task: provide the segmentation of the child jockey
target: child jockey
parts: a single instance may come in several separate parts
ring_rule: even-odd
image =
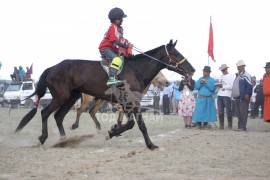
[[[123,81],[116,80],[116,78],[115,77],[118,71],[122,64],[122,60],[119,56],[119,47],[126,49],[131,48],[134,46],[130,43],[126,44],[121,42],[122,27],[121,26],[124,18],[128,16],[124,14],[124,13],[122,9],[116,7],[116,8],[111,9],[108,15],[109,18],[111,22],[111,24],[109,28],[105,34],[104,37],[99,46],[99,50],[101,55],[105,58],[111,62],[109,73],[109,80],[107,81],[107,85],[110,86],[121,82]]]

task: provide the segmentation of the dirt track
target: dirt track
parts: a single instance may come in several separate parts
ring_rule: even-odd
[[[182,120],[175,115],[165,116],[161,116],[154,120],[154,115],[147,113],[144,114],[145,120],[151,140],[161,148],[155,151],[149,151],[145,146],[142,135],[137,126],[122,135],[107,141],[105,140],[106,132],[115,121],[117,114],[97,114],[103,130],[99,133],[95,130],[95,126],[87,113],[83,114],[81,120],[79,129],[71,131],[69,129],[75,118],[75,112],[71,111],[65,119],[64,124],[67,136],[68,137],[78,138],[84,135],[94,135],[94,137],[89,137],[76,146],[71,146],[63,148],[51,148],[59,139],[59,133],[52,115],[49,119],[49,137],[43,146],[37,146],[38,142],[37,138],[41,133],[41,125],[40,108],[37,114],[27,126],[18,134],[13,134],[20,120],[30,109],[12,109],[10,117],[6,108],[0,108],[0,179],[95,179],[270,179],[270,158],[269,154],[270,146],[270,123],[265,123],[260,119],[248,119],[248,132],[239,132],[226,130],[222,131],[216,129],[214,124],[212,130],[184,129]],[[237,120],[234,118],[234,127],[236,128]]]

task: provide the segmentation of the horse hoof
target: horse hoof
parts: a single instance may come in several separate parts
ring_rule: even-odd
[[[106,141],[110,139],[110,138],[108,134],[105,138]]]
[[[105,138],[105,140],[107,140],[111,139],[110,134],[108,132]]]
[[[59,141],[65,141],[67,139],[66,136],[61,136]]]
[[[117,124],[115,124],[111,126],[111,130],[116,129],[117,129]]]
[[[42,137],[44,136],[39,136],[38,138],[40,143],[42,144],[40,145],[43,145],[46,139],[47,138]]]
[[[101,127],[100,126],[96,126],[96,129],[99,131],[101,131]]]
[[[73,124],[70,128],[70,130],[73,130],[78,128],[78,125]]]
[[[102,131],[97,129],[97,131],[96,129],[97,134],[101,134]]]
[[[153,144],[152,144],[147,147],[151,150],[155,150],[159,149],[159,147]]]

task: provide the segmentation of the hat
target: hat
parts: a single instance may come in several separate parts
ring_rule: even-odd
[[[221,69],[221,71],[225,69],[229,68],[226,64],[222,64],[219,68],[220,71]]]
[[[240,66],[246,65],[243,60],[239,60],[236,64],[237,67]]]
[[[211,71],[211,67],[209,66],[204,66],[203,72],[204,71],[210,73]]]
[[[264,68],[269,68],[270,66],[270,62],[267,62]]]

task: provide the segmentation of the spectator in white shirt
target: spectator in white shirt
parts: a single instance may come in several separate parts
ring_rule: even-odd
[[[166,82],[165,86],[163,88],[163,109],[164,115],[169,115],[170,113],[170,96],[172,88],[172,86],[169,86],[169,82]]]
[[[227,72],[229,67],[225,64],[222,64],[219,70],[221,70],[222,74],[223,74],[220,78],[216,86],[219,87],[219,90],[217,94],[218,98],[217,100],[218,108],[218,112],[220,124],[220,129],[223,130],[224,128],[224,121],[225,113],[224,108],[226,109],[226,113],[228,121],[228,128],[231,129],[232,129],[232,122],[233,116],[232,118],[231,98],[232,88],[235,77]]]
[[[160,94],[160,87],[159,82],[155,82],[154,85],[154,89],[152,91],[153,98],[153,102],[154,114],[158,114],[159,116],[159,110]]]

